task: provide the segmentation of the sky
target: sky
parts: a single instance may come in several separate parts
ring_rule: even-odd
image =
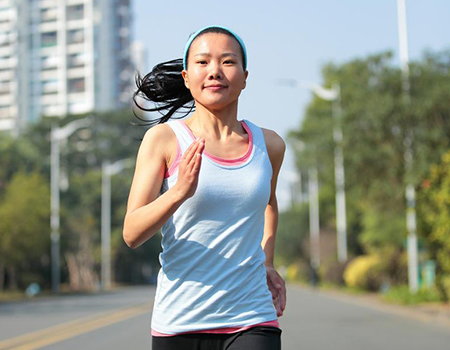
[[[394,52],[393,64],[400,67],[397,10],[397,0],[286,0],[270,1],[266,0],[188,1],[174,0],[164,1],[132,0],[134,22],[133,37],[144,44],[147,50],[147,71],[160,62],[182,57],[184,45],[191,33],[204,26],[216,24],[228,27],[238,33],[244,41],[248,52],[248,72],[247,87],[241,94],[239,101],[238,120],[247,119],[262,127],[274,130],[285,139],[288,131],[299,128],[307,105],[312,98],[312,93],[306,89],[281,85],[279,79],[292,79],[322,84],[321,67],[331,61],[339,64],[389,50]],[[410,60],[420,59],[425,50],[438,51],[450,48],[450,0],[406,0],[408,34],[408,48]],[[288,147],[278,181],[277,196],[281,211],[290,205],[290,182],[296,178],[292,150]]]

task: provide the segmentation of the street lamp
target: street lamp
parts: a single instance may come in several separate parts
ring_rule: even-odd
[[[51,134],[51,204],[51,215],[50,219],[51,229],[51,246],[52,278],[52,291],[56,293],[59,292],[60,284],[60,217],[59,213],[60,201],[59,195],[60,189],[60,141],[66,139],[76,131],[90,125],[92,121],[90,117],[87,118],[76,120],[60,128],[55,124],[52,125]]]
[[[407,126],[406,135],[404,139],[405,150],[404,154],[406,178],[407,183],[405,193],[407,209],[406,214],[408,236],[407,240],[408,262],[408,280],[410,292],[416,293],[418,289],[418,251],[416,215],[415,194],[415,189],[411,178],[413,166],[413,132],[411,127]],[[406,9],[405,0],[397,0],[398,10],[398,25],[399,33],[400,55],[401,68],[403,77],[403,82],[402,87],[406,103],[410,104],[410,94],[408,46],[407,37]]]
[[[101,249],[102,253],[101,262],[101,289],[103,290],[111,288],[111,260],[110,256],[111,248],[111,176],[115,175],[127,167],[131,167],[133,165],[133,161],[132,157],[127,159],[119,160],[112,164],[108,161],[104,161],[102,164],[102,194],[101,217],[101,243],[102,247]]]
[[[317,171],[317,167],[315,163],[308,169],[308,191],[310,234],[310,266],[316,274],[320,266],[320,232],[319,209],[319,197],[318,195],[319,191]],[[300,140],[295,140],[294,147],[299,151],[304,150],[306,146],[304,142]]]
[[[336,199],[337,240],[338,252],[338,260],[344,263],[347,259],[347,244],[346,209],[345,186],[345,179],[343,157],[341,118],[341,103],[340,84],[337,82],[333,82],[333,89],[327,89],[318,84],[305,81],[299,81],[292,79],[283,79],[278,82],[293,87],[298,87],[310,89],[320,98],[333,102],[332,109],[332,113],[334,121],[333,135],[335,143],[334,161],[335,171]]]

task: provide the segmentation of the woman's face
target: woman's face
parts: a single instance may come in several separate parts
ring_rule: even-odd
[[[192,42],[187,59],[187,70],[183,70],[182,73],[186,86],[190,91],[196,102],[210,109],[220,109],[225,107],[231,103],[235,102],[246,85],[246,79],[248,75],[248,71],[244,71],[243,66],[243,59],[240,46],[234,38],[226,34],[214,33],[206,33],[198,37]]]

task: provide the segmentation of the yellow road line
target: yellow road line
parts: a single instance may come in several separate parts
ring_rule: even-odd
[[[69,322],[42,330],[5,340],[0,343],[0,350],[29,350],[38,349],[72,337],[98,329],[142,314],[150,312],[153,304],[152,302],[136,306],[118,309],[112,312],[106,312],[99,315],[91,316]]]

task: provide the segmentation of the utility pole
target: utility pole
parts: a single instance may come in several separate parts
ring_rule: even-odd
[[[51,231],[51,262],[52,290],[54,293],[58,293],[60,289],[60,213],[59,215],[60,202],[60,141],[66,139],[76,131],[79,129],[86,127],[91,124],[91,120],[88,116],[87,118],[75,120],[61,128],[54,124],[52,125],[51,134],[51,189],[51,215],[50,219]]]
[[[102,190],[101,213],[101,289],[103,290],[110,289],[111,285],[111,177],[124,169],[124,168],[132,166],[134,160],[130,158],[117,161],[111,165],[109,161],[104,161],[102,164]]]
[[[406,134],[404,139],[405,153],[404,151],[406,183],[407,182],[405,194],[407,207],[406,216],[408,235],[407,241],[408,261],[408,278],[409,288],[412,293],[418,292],[418,248],[417,233],[416,214],[415,189],[412,178],[413,168],[413,147],[414,137],[412,128],[407,125]],[[405,105],[410,105],[409,59],[408,54],[407,27],[405,0],[397,0],[398,10],[398,23],[400,50],[400,60],[403,79],[402,83]]]

